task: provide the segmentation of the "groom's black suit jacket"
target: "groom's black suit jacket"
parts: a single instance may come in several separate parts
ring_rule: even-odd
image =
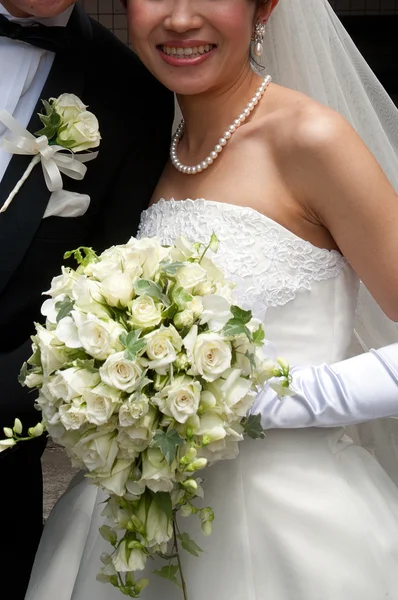
[[[64,252],[82,245],[103,249],[112,244],[123,243],[136,232],[141,210],[146,207],[167,159],[173,114],[173,96],[147,72],[132,52],[103,27],[91,19],[76,5],[67,26],[72,39],[67,53],[57,55],[40,97],[45,100],[66,93],[76,94],[98,118],[102,137],[98,157],[87,165],[87,174],[81,182],[64,176],[64,189],[90,195],[91,203],[85,215],[75,218],[51,217],[42,219],[50,194],[45,184],[41,166],[36,166],[6,212],[0,215],[0,438],[3,425],[10,426],[18,415],[27,426],[36,423],[41,415],[32,409],[34,396],[16,382],[21,363],[29,356],[29,338],[34,332],[33,322],[40,319],[40,306],[44,299],[41,293],[50,287],[51,278],[60,272]],[[0,454],[0,475],[3,486],[8,479],[7,492],[0,493],[0,511],[4,536],[4,526],[10,524],[12,537],[18,537],[17,520],[25,521],[23,554],[29,553],[29,538],[35,538],[31,516],[34,506],[40,506],[41,484],[37,471],[43,443],[28,442],[13,451]],[[0,184],[0,200],[2,204],[25,170],[31,157],[14,155]],[[42,108],[39,100],[27,129],[33,133],[42,127],[37,114]],[[14,589],[24,577],[22,566],[17,582],[11,578],[13,598],[23,598],[23,591]],[[21,493],[25,518],[21,514]]]

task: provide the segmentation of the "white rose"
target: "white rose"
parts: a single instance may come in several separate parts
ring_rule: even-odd
[[[144,570],[146,563],[146,555],[138,548],[128,549],[126,541],[122,541],[112,558],[113,565],[118,572],[126,572]]]
[[[174,465],[170,465],[163,456],[160,450],[156,448],[148,448],[145,452],[143,456],[142,472],[141,483],[146,485],[151,490],[156,493],[161,491],[166,492],[171,492],[174,486],[175,473],[175,469]]]
[[[200,399],[201,386],[199,382],[189,377],[183,376],[175,378],[171,384],[166,386],[153,397],[153,403],[159,406],[160,411],[164,414],[173,417],[178,423],[186,423],[188,418],[197,413]]]
[[[109,355],[122,350],[123,347],[119,339],[121,334],[125,331],[119,324],[111,320],[105,321],[98,319],[95,315],[82,313],[77,311],[72,311],[72,316],[76,324],[78,337],[83,348],[93,357],[100,360],[105,360]]]
[[[76,273],[71,269],[63,266],[61,270],[62,274],[53,278],[51,283],[51,287],[48,291],[44,292],[45,295],[49,295],[53,298],[62,294],[69,294],[77,277]]]
[[[213,381],[221,376],[231,365],[232,355],[231,348],[231,344],[223,339],[219,334],[210,332],[197,335],[198,329],[195,324],[184,340],[184,344],[186,348],[189,362],[193,365],[188,373],[194,375],[200,374],[206,381]]]
[[[135,452],[142,452],[148,447],[152,440],[156,427],[157,412],[155,408],[149,405],[147,413],[133,424],[133,425],[125,428],[119,432],[118,440],[121,446]],[[127,434],[128,440],[126,437]]]
[[[141,418],[147,414],[149,407],[149,403],[148,398],[144,395],[140,393],[135,393],[126,401],[122,405],[119,410],[119,422],[122,427],[129,427],[133,425]]]
[[[78,152],[98,147],[100,143],[101,137],[99,131],[99,124],[95,115],[88,111],[84,111],[68,122],[58,130],[58,135],[56,141],[56,143],[62,146],[65,146],[73,150],[73,152]]]
[[[228,301],[221,296],[211,294],[202,298],[203,310],[201,317],[200,324],[204,324],[207,323],[210,330],[218,332],[218,331],[222,330],[226,323],[232,318],[232,314],[230,310],[230,305]]]
[[[82,460],[86,467],[90,471],[95,471],[100,474],[103,473],[105,474],[110,473],[115,461],[118,451],[116,437],[113,432],[103,434],[103,431],[94,431],[93,433],[89,432],[81,438],[73,448],[73,453]]]
[[[79,116],[83,112],[86,110],[87,106],[81,101],[79,97],[73,94],[68,93],[64,93],[56,99],[51,97],[50,101],[58,114],[62,119],[65,122],[72,120]]]
[[[129,304],[129,309],[130,315],[129,322],[132,326],[140,328],[147,329],[157,326],[162,321],[162,304],[154,301],[152,297],[144,295],[138,297]]]
[[[73,361],[73,352],[69,349],[60,341],[55,332],[49,331],[40,325],[36,323],[36,335],[32,338],[34,343],[40,349],[40,359],[43,370],[43,372],[46,376],[50,375],[67,363]]]
[[[123,351],[111,355],[106,360],[104,364],[100,367],[99,371],[102,381],[108,385],[118,389],[129,393],[133,392],[142,377],[143,369],[137,361],[131,361],[125,357],[125,352]]]
[[[178,269],[176,273],[177,285],[187,291],[192,291],[194,287],[205,281],[207,277],[206,271],[197,263],[188,263]]]
[[[118,246],[112,246],[103,252],[99,257],[99,261],[90,263],[85,267],[84,271],[87,275],[92,276],[99,281],[103,280],[114,273],[123,271],[123,266],[124,262],[121,248]]]
[[[86,410],[87,420],[91,423],[97,425],[103,425],[107,423],[120,402],[120,392],[107,386],[100,382],[97,386],[92,389],[86,389],[83,394],[83,399],[86,403]]]
[[[163,247],[157,238],[143,238],[141,239],[131,238],[127,244],[130,248],[131,253],[131,257],[135,255],[141,266],[143,271],[142,276],[145,279],[153,279],[158,271],[160,262],[164,261],[170,255],[170,249]]]
[[[60,420],[62,424],[66,430],[75,430],[79,429],[87,421],[85,407],[79,403],[80,404],[74,405],[75,404],[67,405],[61,405],[59,409],[59,414]]]
[[[47,389],[53,398],[65,400],[65,402],[69,402],[78,397],[82,396],[87,389],[95,387],[99,383],[100,379],[98,372],[93,372],[83,368],[73,367],[57,372],[56,376],[51,378],[47,385]]]
[[[96,478],[97,482],[106,490],[110,493],[115,494],[120,497],[124,495],[126,491],[126,483],[129,477],[131,470],[131,461],[129,460],[118,459],[112,469],[110,474],[104,477],[100,476]]]
[[[177,352],[180,352],[182,347],[182,338],[171,324],[169,327],[162,327],[146,335],[144,339],[147,341],[146,350],[146,355],[151,360],[145,361],[145,365],[150,369],[153,369],[160,374],[166,375],[167,371],[167,367],[177,359]]]
[[[110,275],[103,280],[101,286],[101,290],[105,300],[110,306],[119,307],[126,307],[132,299],[134,295],[133,279],[130,274],[126,273],[117,272]]]

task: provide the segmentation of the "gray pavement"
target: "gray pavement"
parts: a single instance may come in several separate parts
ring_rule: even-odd
[[[43,455],[42,461],[44,485],[44,518],[47,518],[53,506],[58,499],[67,488],[72,478],[79,470],[71,467],[70,461],[63,449],[50,441]]]

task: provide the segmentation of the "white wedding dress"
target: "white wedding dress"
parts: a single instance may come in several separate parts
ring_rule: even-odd
[[[183,519],[181,525],[205,551],[198,559],[184,553],[183,564],[190,600],[398,600],[398,490],[376,461],[363,449],[354,445],[341,429],[271,430],[264,440],[244,440],[237,460],[220,462],[206,471],[205,500],[216,512],[212,536],[204,538],[194,518]],[[237,284],[237,301],[264,321],[267,338],[276,343],[279,353],[293,364],[333,363],[344,358],[350,343],[359,282],[347,261],[336,251],[320,249],[301,239],[277,223],[251,209],[205,200],[161,201],[143,213],[139,236],[158,236],[165,244],[182,234],[193,240],[207,241],[214,230],[221,242],[215,260]],[[119,591],[95,580],[100,567],[100,554],[110,548],[98,535],[102,494],[85,481],[74,486],[61,498],[49,518],[37,556],[26,600],[122,600]],[[142,597],[147,600],[181,600],[182,592],[172,584],[153,575]]]

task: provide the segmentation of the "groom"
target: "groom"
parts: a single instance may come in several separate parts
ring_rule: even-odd
[[[85,179],[77,181],[64,176],[64,187],[70,199],[77,207],[77,212],[71,213],[71,207],[54,205],[52,216],[45,214],[50,197],[40,165],[35,168],[7,210],[0,215],[0,427],[12,425],[17,415],[27,427],[39,421],[39,414],[32,408],[34,397],[18,384],[17,378],[22,362],[30,356],[30,336],[33,332],[33,322],[40,319],[41,292],[49,288],[50,281],[60,270],[64,252],[82,245],[100,249],[125,240],[136,232],[140,212],[147,205],[167,158],[173,113],[173,98],[142,66],[133,53],[104,28],[89,18],[74,0],[0,0],[0,109],[5,109],[33,134],[42,127],[36,115],[42,108],[41,100],[69,93],[77,95],[98,118],[102,138],[98,158],[88,163]],[[42,480],[40,460],[45,441],[40,438],[0,454],[1,597],[23,600],[42,526]],[[0,207],[27,168],[31,157],[10,154],[0,149]],[[28,40],[26,26],[35,32],[35,39]],[[8,134],[0,122],[0,140]]]

